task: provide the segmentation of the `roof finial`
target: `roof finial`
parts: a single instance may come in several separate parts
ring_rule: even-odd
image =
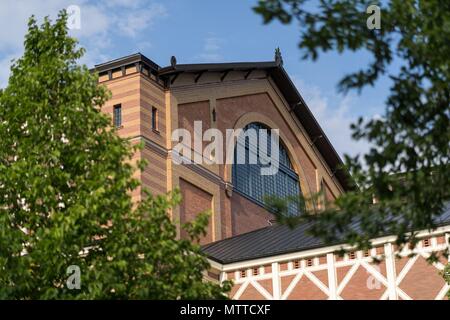
[[[177,61],[175,56],[172,56],[170,60],[171,65],[174,69],[176,67]]]
[[[278,46],[275,50],[275,62],[280,66],[284,65],[283,64],[283,59],[281,53],[281,51],[279,47]]]

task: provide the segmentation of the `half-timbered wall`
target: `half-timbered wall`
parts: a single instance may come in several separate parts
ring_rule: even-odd
[[[233,280],[234,286],[229,296],[233,299],[246,299],[317,300],[322,299],[355,300],[359,299],[370,300],[408,300],[415,299],[438,300],[447,299],[446,294],[450,289],[440,273],[447,263],[447,259],[441,256],[438,262],[430,264],[426,259],[434,252],[438,253],[442,252],[447,248],[449,235],[441,232],[430,237],[423,238],[414,250],[406,248],[399,252],[391,242],[382,241],[369,251],[349,251],[343,256],[333,253],[337,248],[322,248],[303,253],[301,252],[283,256],[273,257],[257,260],[253,262],[249,261],[223,266],[221,280]],[[238,269],[239,264],[244,267]],[[377,263],[374,258],[379,259]]]

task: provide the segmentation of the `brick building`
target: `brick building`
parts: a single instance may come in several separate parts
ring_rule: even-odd
[[[111,114],[120,135],[134,142],[144,141],[145,147],[134,157],[147,159],[149,164],[144,171],[136,172],[143,185],[155,194],[163,194],[177,187],[182,191],[183,203],[171,213],[173,221],[186,222],[202,211],[210,210],[211,216],[207,235],[201,240],[213,266],[208,276],[213,280],[233,279],[235,285],[230,296],[235,299],[407,299],[411,298],[442,299],[449,288],[438,273],[447,261],[429,265],[423,260],[433,251],[441,251],[447,246],[450,227],[450,211],[443,216],[438,230],[421,234],[424,238],[414,258],[407,258],[408,251],[401,252],[402,260],[394,257],[395,250],[389,237],[375,239],[376,247],[369,252],[352,252],[341,258],[333,253],[338,245],[325,247],[319,240],[306,236],[302,225],[291,231],[283,226],[272,225],[273,216],[265,209],[262,197],[266,194],[285,196],[301,193],[306,195],[323,190],[321,205],[332,201],[340,194],[351,188],[346,173],[340,169],[341,160],[282,66],[282,59],[278,52],[272,62],[254,62],[199,64],[178,64],[173,56],[168,67],[161,67],[141,54],[135,54],[95,66],[101,84],[107,86],[113,95],[104,107],[104,111]],[[195,150],[187,158],[200,157],[202,163],[178,164],[174,162],[174,143],[171,133],[180,127],[191,133],[192,141],[182,141],[193,149],[196,145],[195,137],[202,137],[211,128],[218,129],[225,137],[227,129],[243,129],[256,128],[279,129],[280,142],[279,151],[280,157],[278,174],[266,178],[256,173],[261,165],[241,165],[216,163]],[[381,264],[373,265],[371,256],[386,256]],[[136,190],[132,197],[137,201],[143,196],[142,190]],[[245,145],[245,152],[252,153],[252,146]],[[201,121],[201,128],[195,125],[194,121]],[[208,143],[200,142],[202,148]]]

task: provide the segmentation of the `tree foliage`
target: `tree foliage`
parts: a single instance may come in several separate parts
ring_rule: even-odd
[[[110,119],[100,110],[110,95],[104,87],[98,85],[97,77],[76,61],[85,53],[67,33],[66,14],[62,10],[54,24],[47,17],[40,27],[32,16],[29,21],[23,56],[13,64],[8,85],[0,94],[0,298],[19,299],[192,299],[224,298],[224,294],[229,288],[229,282],[222,285],[203,281],[203,275],[209,266],[198,245],[188,240],[178,240],[176,227],[168,216],[169,210],[180,203],[179,192],[156,197],[149,194],[141,203],[133,204],[130,194],[140,185],[133,175],[136,167],[130,159],[137,147],[119,137],[110,126]],[[79,266],[81,273],[81,288],[71,290],[66,286],[67,268],[72,265]],[[205,227],[208,218],[204,213],[197,221],[185,226],[192,240],[198,239]],[[139,168],[146,164],[138,163]]]
[[[318,215],[301,214],[300,220],[314,220],[311,232],[330,243],[339,239],[362,248],[370,247],[370,239],[383,234],[397,235],[397,244],[416,243],[415,231],[433,229],[437,224],[438,218],[448,206],[450,195],[450,86],[450,2],[437,0],[393,0],[381,2],[381,29],[368,30],[366,22],[369,17],[366,10],[374,1],[358,0],[322,0],[318,1],[298,0],[268,0],[259,2],[254,10],[263,17],[265,24],[277,19],[283,23],[299,22],[300,32],[299,48],[303,53],[303,58],[315,60],[326,51],[362,51],[370,54],[371,62],[356,72],[346,75],[340,82],[338,88],[344,92],[351,90],[359,91],[366,86],[373,86],[380,77],[388,76],[392,81],[384,113],[380,119],[365,120],[361,118],[352,126],[354,139],[367,141],[372,147],[364,157],[365,166],[359,157],[346,157],[346,166],[359,189],[344,194],[338,198],[334,205]],[[356,220],[361,221],[362,232],[355,232],[351,224]],[[283,208],[278,204],[278,212],[282,217]],[[377,199],[377,205],[372,204],[372,198]]]

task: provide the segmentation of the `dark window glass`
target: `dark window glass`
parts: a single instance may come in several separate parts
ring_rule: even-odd
[[[157,115],[158,117],[157,109],[154,107],[152,107],[151,122],[151,126],[153,130],[158,130],[157,127]]]
[[[114,106],[113,115],[113,121],[114,125],[116,128],[121,127],[122,123],[122,116],[121,109],[121,105],[119,104]]]
[[[233,172],[232,174],[234,189],[253,201],[264,206],[264,196],[269,195],[276,196],[282,198],[291,197],[300,195],[300,191],[299,177],[292,168],[287,151],[280,141],[279,148],[279,171],[274,175],[261,175],[261,167],[268,166],[262,164],[258,149],[263,143],[267,145],[267,156],[270,157],[270,147],[271,143],[270,130],[262,124],[256,123],[251,123],[244,128],[244,131],[251,129],[259,130],[260,129],[268,129],[267,133],[266,141],[259,141],[258,133],[255,146],[255,139],[245,138],[245,156],[246,164],[237,164],[237,149],[235,146],[235,160],[233,166]],[[298,214],[297,204],[290,201],[288,214]],[[256,156],[257,160],[257,164],[250,164],[249,160],[251,156]]]

